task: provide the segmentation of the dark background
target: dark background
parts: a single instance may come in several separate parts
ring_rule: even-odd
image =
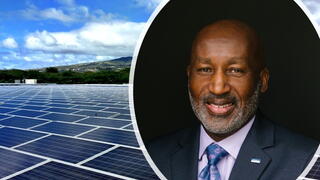
[[[154,20],[145,37],[139,53],[134,76],[134,102],[137,121],[143,140],[148,140],[197,123],[189,103],[187,88],[186,68],[189,60],[191,44],[196,33],[204,26],[217,20],[224,19],[236,19],[244,21],[255,29],[261,37],[265,48],[267,63],[271,74],[269,91],[263,96],[260,108],[269,118],[286,127],[314,138],[320,140],[320,120],[319,116],[320,108],[320,48],[319,39],[313,26],[305,14],[296,3],[291,0],[271,0],[267,1],[253,0],[173,0],[165,6]]]

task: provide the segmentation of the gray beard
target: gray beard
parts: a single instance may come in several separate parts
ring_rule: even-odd
[[[209,133],[222,135],[224,134],[228,134],[236,131],[246,124],[255,113],[257,109],[260,93],[261,84],[260,81],[257,85],[255,90],[248,100],[244,106],[244,108],[240,108],[237,102],[237,104],[234,110],[234,111],[238,111],[230,115],[231,120],[226,124],[225,117],[218,116],[214,116],[208,113],[207,109],[205,106],[204,98],[201,96],[198,104],[193,98],[191,94],[189,88],[189,96],[192,107],[194,112],[197,117],[201,122],[205,128]]]

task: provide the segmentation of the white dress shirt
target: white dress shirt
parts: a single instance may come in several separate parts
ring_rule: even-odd
[[[230,136],[218,142],[215,142],[207,133],[204,129],[202,125],[201,124],[200,137],[199,153],[198,170],[198,177],[203,168],[207,165],[208,161],[205,151],[208,145],[215,143],[222,147],[222,148],[228,152],[228,155],[219,161],[217,165],[221,178],[221,180],[228,180],[232,169],[239,152],[244,140],[248,133],[254,121],[255,117],[253,117],[246,125]]]

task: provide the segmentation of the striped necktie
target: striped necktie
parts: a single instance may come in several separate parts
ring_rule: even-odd
[[[228,155],[228,154],[223,148],[216,144],[210,144],[206,149],[207,159],[208,157],[208,163],[202,170],[199,175],[199,179],[204,180],[219,180],[221,179],[220,174],[216,165],[217,165],[220,160],[224,157]]]

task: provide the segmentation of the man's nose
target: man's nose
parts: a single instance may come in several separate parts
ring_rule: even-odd
[[[231,88],[228,82],[228,78],[226,76],[223,72],[217,72],[213,74],[210,80],[209,89],[210,92],[216,95],[221,95],[229,92]]]

